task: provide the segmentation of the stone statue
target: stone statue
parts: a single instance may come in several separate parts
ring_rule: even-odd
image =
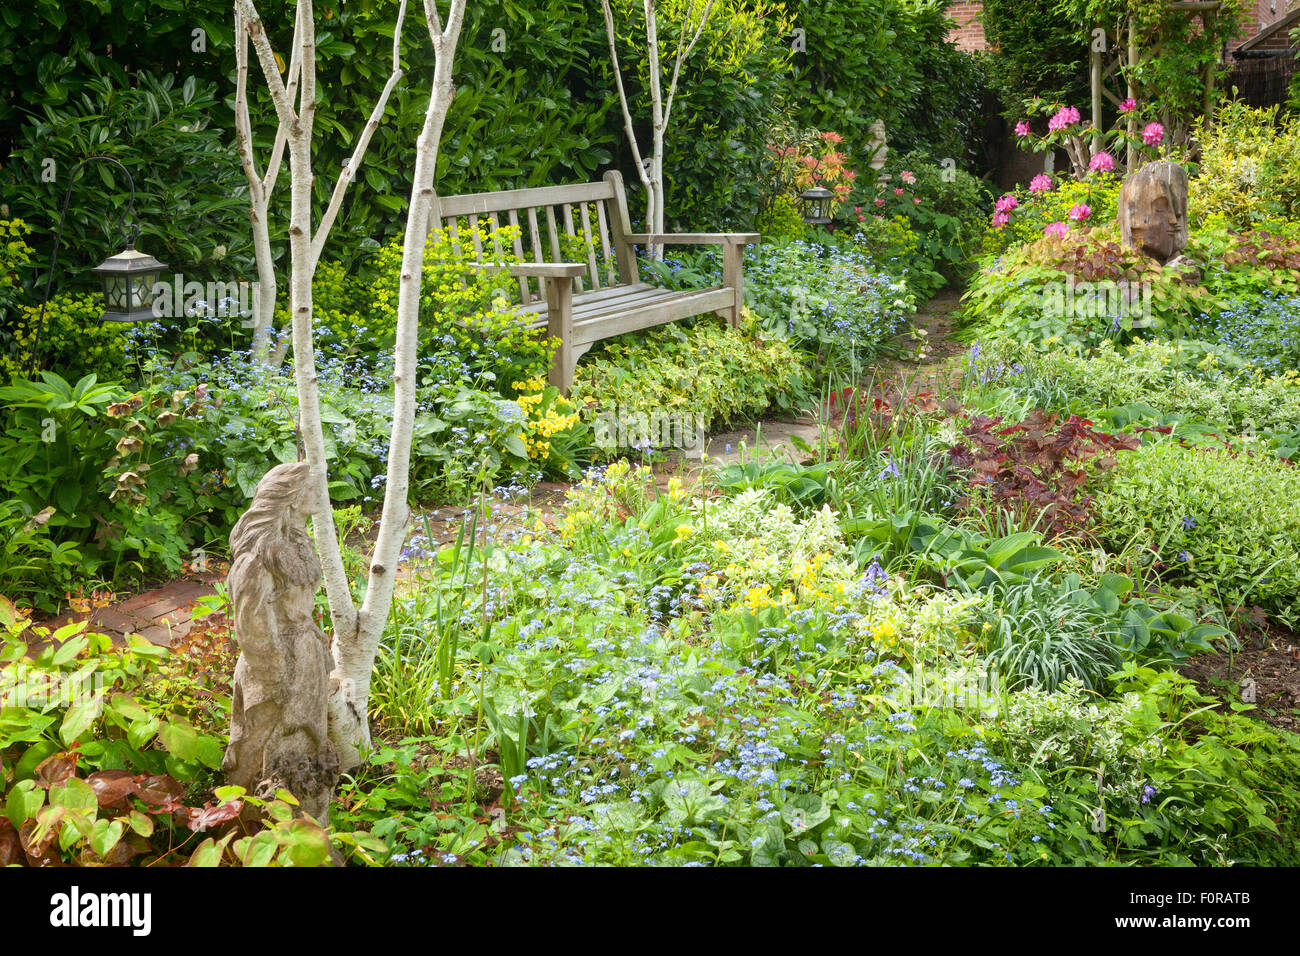
[[[1118,202],[1118,216],[1124,244],[1163,264],[1168,263],[1186,248],[1188,240],[1187,206],[1188,196],[1188,173],[1180,165],[1163,160],[1147,164],[1127,179],[1121,189]]]
[[[306,462],[274,466],[260,481],[248,510],[236,523],[230,535],[231,557],[228,585],[237,641],[241,652],[235,667],[230,738],[223,762],[230,783],[242,786],[256,796],[271,796],[279,786],[288,789],[300,802],[302,809],[324,824],[328,819],[328,806],[338,774],[338,758],[327,736],[327,702],[332,661],[327,638],[314,621],[314,603],[323,574],[312,541],[305,528],[316,498]]]
[[[886,127],[882,119],[877,119],[871,123],[869,130],[871,137],[867,149],[870,156],[869,167],[879,173],[884,167],[888,153]]]

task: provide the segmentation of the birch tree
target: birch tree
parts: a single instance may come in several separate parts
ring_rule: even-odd
[[[682,66],[702,37],[714,7],[715,0],[686,0],[678,34],[678,46],[666,95],[664,94],[659,46],[657,0],[642,0],[645,22],[647,56],[649,60],[648,79],[651,113],[651,154],[645,158],[638,141],[623,81],[616,44],[616,27],[610,0],[601,0],[610,58],[627,136],[639,176],[647,195],[645,226],[647,232],[659,235],[665,233],[663,163],[664,146]],[[663,258],[662,245],[650,247],[656,258]]]
[[[311,0],[298,0],[293,48],[284,77],[253,0],[235,0],[240,49],[252,45],[275,106],[280,128],[270,157],[274,166],[278,149],[287,148],[291,183],[289,240],[291,337],[302,440],[320,507],[312,520],[333,626],[329,733],[345,770],[359,764],[361,750],[370,744],[368,713],[371,675],[383,627],[390,611],[397,563],[408,525],[409,463],[414,419],[419,303],[438,149],[447,112],[453,95],[452,66],[468,0],[451,0],[445,27],[433,0],[422,0],[435,56],[431,94],[416,148],[399,286],[394,364],[394,404],[382,514],[370,564],[365,597],[360,607],[355,606],[343,565],[328,492],[328,475],[315,364],[312,281],[324,244],[390,95],[402,75],[399,60],[400,37],[407,4],[401,0],[393,42],[393,70],[317,225],[312,226],[312,134],[316,100],[314,15]],[[246,110],[247,53],[238,62],[237,88],[244,88],[243,109],[236,110],[240,151],[251,186],[256,175]],[[253,214],[265,216],[265,201],[276,176],[270,167],[254,190]],[[269,234],[264,244],[269,266]],[[263,261],[259,253],[259,279]]]

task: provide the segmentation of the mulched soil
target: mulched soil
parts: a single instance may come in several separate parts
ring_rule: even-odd
[[[1220,652],[1199,654],[1182,666],[1182,673],[1196,681],[1202,691],[1226,701],[1241,699],[1249,702],[1252,695],[1256,710],[1247,712],[1275,727],[1300,733],[1300,635],[1265,623],[1258,618],[1239,633],[1245,648],[1234,653]]]

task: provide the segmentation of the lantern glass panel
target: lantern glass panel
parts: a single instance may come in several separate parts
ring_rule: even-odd
[[[129,294],[129,278],[125,275],[104,275],[103,279],[105,302],[108,310],[125,312],[128,308]]]

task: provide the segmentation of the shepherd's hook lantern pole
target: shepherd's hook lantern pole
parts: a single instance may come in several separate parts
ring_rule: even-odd
[[[86,158],[72,170],[71,179],[63,200],[39,317],[33,340],[29,378],[35,375],[41,334],[44,330],[46,308],[48,304],[70,198],[78,176],[83,168],[95,161],[109,162],[118,167],[127,178],[130,190],[127,209],[123,217],[122,233],[123,251],[107,259],[93,270],[102,279],[104,311],[101,321],[121,321],[130,322],[153,317],[153,289],[159,273],[166,265],[134,248],[141,229],[134,221],[135,186],[129,170],[117,159],[101,155]]]

